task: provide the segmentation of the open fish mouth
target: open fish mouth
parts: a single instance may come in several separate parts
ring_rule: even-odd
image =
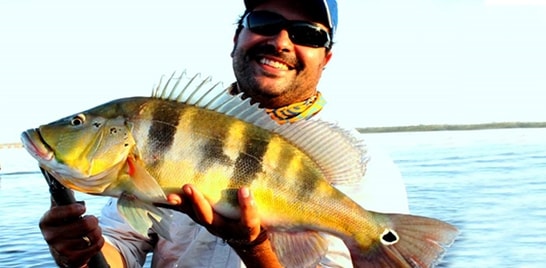
[[[54,157],[54,153],[50,146],[45,142],[40,134],[38,129],[29,129],[21,134],[21,139],[24,146],[29,153],[34,157],[42,161],[51,161]]]
[[[83,173],[79,170],[73,168],[57,161],[53,150],[42,137],[39,130],[40,129],[28,129],[21,134],[21,140],[25,148],[39,163],[43,167],[62,184],[70,188],[87,193],[94,192],[100,193],[104,189],[105,185],[109,185],[105,182],[105,178],[111,171],[109,170],[93,176]],[[91,191],[96,188],[100,190],[97,191]]]

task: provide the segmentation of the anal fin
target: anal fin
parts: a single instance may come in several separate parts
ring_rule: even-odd
[[[153,228],[159,235],[168,240],[171,241],[169,230],[172,220],[172,212],[166,209],[159,208],[150,203],[145,202],[140,200],[134,196],[129,194],[123,193],[116,204],[119,212],[122,216],[129,224],[135,230],[144,237],[148,237],[148,230],[153,227]]]
[[[276,232],[274,231],[270,233],[269,239],[276,254],[283,267],[292,268],[292,267],[296,268],[317,267],[317,266],[321,259],[326,254],[328,247],[328,241],[319,232],[313,231],[291,232]]]

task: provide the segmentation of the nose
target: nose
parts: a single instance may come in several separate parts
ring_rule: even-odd
[[[270,37],[267,43],[274,46],[275,47],[277,51],[281,51],[285,52],[290,51],[292,50],[294,45],[290,39],[289,36],[288,32],[284,29],[282,29],[279,33],[275,35]]]

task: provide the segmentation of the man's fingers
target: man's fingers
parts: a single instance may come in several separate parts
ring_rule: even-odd
[[[214,218],[214,212],[211,205],[205,198],[200,191],[195,190],[193,186],[188,184],[183,186],[182,190],[185,197],[189,199],[192,205],[194,214],[196,218],[201,224],[205,224],[209,225],[213,224]]]
[[[254,240],[259,235],[260,231],[260,220],[256,206],[251,191],[246,187],[242,187],[238,192],[238,198],[239,204],[241,208],[241,224],[248,228],[250,241]]]
[[[189,210],[187,204],[183,203],[183,198],[178,194],[177,194],[172,193],[167,195],[167,203],[154,203],[156,206],[169,209],[176,210],[184,213],[188,213]]]
[[[42,218],[39,225],[61,225],[69,221],[74,220],[80,217],[86,210],[85,206],[81,204],[76,203],[64,206],[60,206],[52,207]]]
[[[61,241],[73,239],[79,239],[84,236],[88,234],[92,235],[94,237],[88,236],[94,241],[99,241],[103,240],[101,234],[101,230],[98,224],[98,219],[94,216],[85,216],[74,221],[66,222],[62,225],[56,226],[47,226],[44,228],[42,228],[42,234],[44,238],[48,243],[48,244],[57,243]]]
[[[241,213],[239,219],[229,219],[215,212],[212,206],[202,193],[192,185],[187,184],[182,187],[180,194],[171,194],[167,195],[167,203],[157,203],[156,206],[178,210],[187,214],[196,222],[204,226],[212,233],[227,240],[234,240],[250,242],[253,241],[259,236],[261,231],[260,220],[257,208],[251,192],[248,187],[243,187],[236,192]]]

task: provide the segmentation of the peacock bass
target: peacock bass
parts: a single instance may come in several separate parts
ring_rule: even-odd
[[[354,267],[429,267],[434,265],[459,233],[455,227],[439,220],[411,215],[377,213],[365,210],[331,184],[357,182],[365,173],[367,160],[365,147],[347,131],[332,124],[318,120],[308,120],[290,124],[279,125],[262,109],[240,95],[231,95],[219,83],[213,84],[210,78],[179,76],[173,75],[164,83],[160,82],[150,97],[133,97],[114,100],[96,107],[22,133],[21,138],[25,148],[42,166],[65,186],[77,191],[91,194],[118,197],[118,210],[133,228],[145,236],[152,227],[159,235],[168,238],[172,210],[155,207],[156,203],[167,203],[166,194],[179,192],[182,185],[190,183],[196,186],[211,203],[217,212],[234,220],[240,217],[236,193],[239,188],[246,185],[252,191],[263,227],[267,230],[274,249],[283,265],[290,267],[314,267],[328,248],[327,242],[321,233],[327,233],[341,238],[349,249]]]

